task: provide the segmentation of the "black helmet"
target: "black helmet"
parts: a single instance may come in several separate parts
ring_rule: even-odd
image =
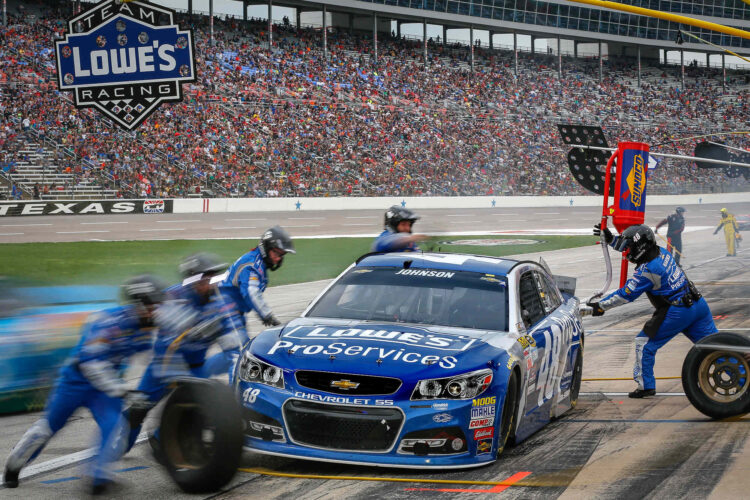
[[[187,278],[199,275],[206,275],[208,276],[218,274],[225,270],[229,264],[221,262],[219,258],[214,254],[204,252],[200,252],[187,257],[179,264],[179,271],[183,278]]]
[[[167,285],[160,279],[152,275],[144,274],[132,278],[126,281],[121,288],[121,295],[123,303],[139,303],[143,305],[157,305],[165,300],[165,289]]]
[[[618,251],[622,252],[628,250],[627,258],[631,263],[640,264],[646,262],[652,258],[653,250],[657,248],[655,236],[651,228],[645,225],[634,225],[627,228],[619,237],[614,247]]]
[[[684,207],[680,206],[677,206],[675,211],[679,214],[682,214],[686,212],[686,210]]]
[[[260,252],[268,268],[273,271],[279,268],[283,261],[275,265],[272,262],[269,256],[269,251],[275,248],[281,250],[286,253],[296,253],[291,237],[284,229],[277,225],[266,230],[262,236],[258,246]]]
[[[393,205],[385,212],[384,223],[385,227],[390,229],[395,232],[397,231],[398,224],[403,221],[409,221],[413,224],[417,220],[421,218],[411,210],[397,205]]]

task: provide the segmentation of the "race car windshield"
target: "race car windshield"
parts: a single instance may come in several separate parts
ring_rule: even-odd
[[[413,323],[475,329],[508,331],[507,283],[505,277],[479,273],[449,270],[382,267],[356,267],[336,282],[307,314],[307,316],[329,318]]]

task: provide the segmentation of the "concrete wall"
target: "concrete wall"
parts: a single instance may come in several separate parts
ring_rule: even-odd
[[[550,196],[546,197],[526,196],[481,196],[477,197],[355,197],[315,198],[247,198],[175,199],[173,209],[174,213],[229,212],[307,211],[383,209],[391,205],[404,203],[407,207],[417,209],[448,208],[537,207],[564,207],[573,206],[602,207],[602,198],[598,196]],[[666,206],[750,202],[750,193],[725,193],[720,194],[670,195],[656,195],[648,197],[646,206]]]

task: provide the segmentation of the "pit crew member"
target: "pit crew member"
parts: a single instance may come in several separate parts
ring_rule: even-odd
[[[419,251],[417,243],[427,238],[425,235],[417,234],[412,234],[413,225],[420,217],[411,210],[397,205],[393,205],[385,212],[384,221],[385,230],[375,239],[371,248],[371,252],[386,252]]]
[[[726,256],[736,256],[736,236],[739,232],[736,221],[735,216],[728,212],[726,208],[720,209],[721,218],[719,223],[713,234],[715,235],[723,226],[727,250]]]
[[[638,387],[628,394],[630,398],[641,398],[655,395],[654,363],[656,351],[682,331],[693,343],[717,331],[711,312],[705,300],[676,263],[669,252],[657,245],[653,231],[646,225],[629,226],[619,237],[614,237],[608,229],[604,230],[605,239],[615,250],[626,253],[627,260],[636,265],[634,273],[625,286],[607,295],[598,302],[589,302],[595,316],[601,316],[608,309],[631,302],[645,292],[656,310],[635,339],[635,362],[633,375]],[[600,226],[596,225],[593,232],[597,236],[601,234]]]
[[[153,340],[154,310],[164,299],[164,284],[154,276],[142,275],[129,280],[122,286],[121,294],[125,304],[93,314],[82,328],[81,338],[68,360],[61,370],[59,379],[47,402],[44,416],[27,431],[13,449],[6,463],[4,481],[6,487],[14,488],[18,486],[18,476],[23,467],[37,456],[49,441],[66,423],[75,410],[83,406],[89,408],[99,428],[101,437],[98,452],[93,463],[92,494],[103,494],[112,483],[113,475],[109,465],[120,457],[122,449],[117,430],[121,423],[122,400],[128,392],[125,383],[120,376],[129,357],[138,352],[152,349]]]
[[[657,235],[659,230],[662,226],[667,225],[667,249],[673,256],[674,261],[679,265],[682,254],[682,243],[681,236],[685,226],[685,220],[683,215],[686,211],[684,207],[678,206],[672,214],[658,223],[654,231]]]

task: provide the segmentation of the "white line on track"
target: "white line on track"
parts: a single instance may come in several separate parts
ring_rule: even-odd
[[[311,227],[320,227],[320,225],[288,225],[284,227],[292,228],[296,228]]]
[[[579,392],[579,396],[598,396],[602,395],[607,396],[626,396],[629,394],[626,392]],[[667,392],[665,393],[656,393],[655,396],[685,396],[685,392]]]
[[[347,216],[344,218],[349,219],[379,219],[382,217],[380,216]]]
[[[158,220],[155,222],[160,223],[183,223],[202,222],[199,220]]]
[[[342,226],[372,226],[372,224],[368,223],[343,223]]]
[[[516,213],[491,213],[491,215],[511,216],[517,216],[521,214]]]
[[[159,228],[157,229],[141,229],[138,231],[145,232],[150,232],[169,231],[182,231],[186,229],[182,228]]]
[[[458,224],[477,223],[481,223],[484,221],[478,220],[473,220],[469,221],[464,220],[460,221],[450,221],[449,224]]]
[[[0,233],[0,236],[6,236],[19,235],[23,235],[26,233],[20,233],[14,232],[16,233]]]
[[[324,220],[327,218],[323,217],[288,217],[287,220]]]
[[[545,213],[535,213],[532,215],[556,215],[561,214],[558,212],[549,212]]]
[[[472,214],[448,214],[445,216],[450,217],[470,217],[477,216],[477,214],[476,214],[470,213]]]
[[[24,227],[43,226],[50,226],[53,224],[51,223],[30,223],[28,224],[6,224],[0,225],[0,227]]]
[[[265,218],[234,218],[230,219],[223,219],[228,222],[243,221],[263,221],[268,220]]]
[[[121,221],[113,222],[115,221],[111,222],[83,222],[79,224],[84,225],[101,225],[120,224],[126,224],[129,222],[125,221]]]
[[[60,234],[77,234],[96,233],[108,233],[111,231],[107,230],[87,230],[85,231],[59,231],[55,233]]]
[[[224,226],[222,227],[213,227],[210,229],[215,230],[219,230],[238,229],[255,229],[258,227],[252,226]]]

